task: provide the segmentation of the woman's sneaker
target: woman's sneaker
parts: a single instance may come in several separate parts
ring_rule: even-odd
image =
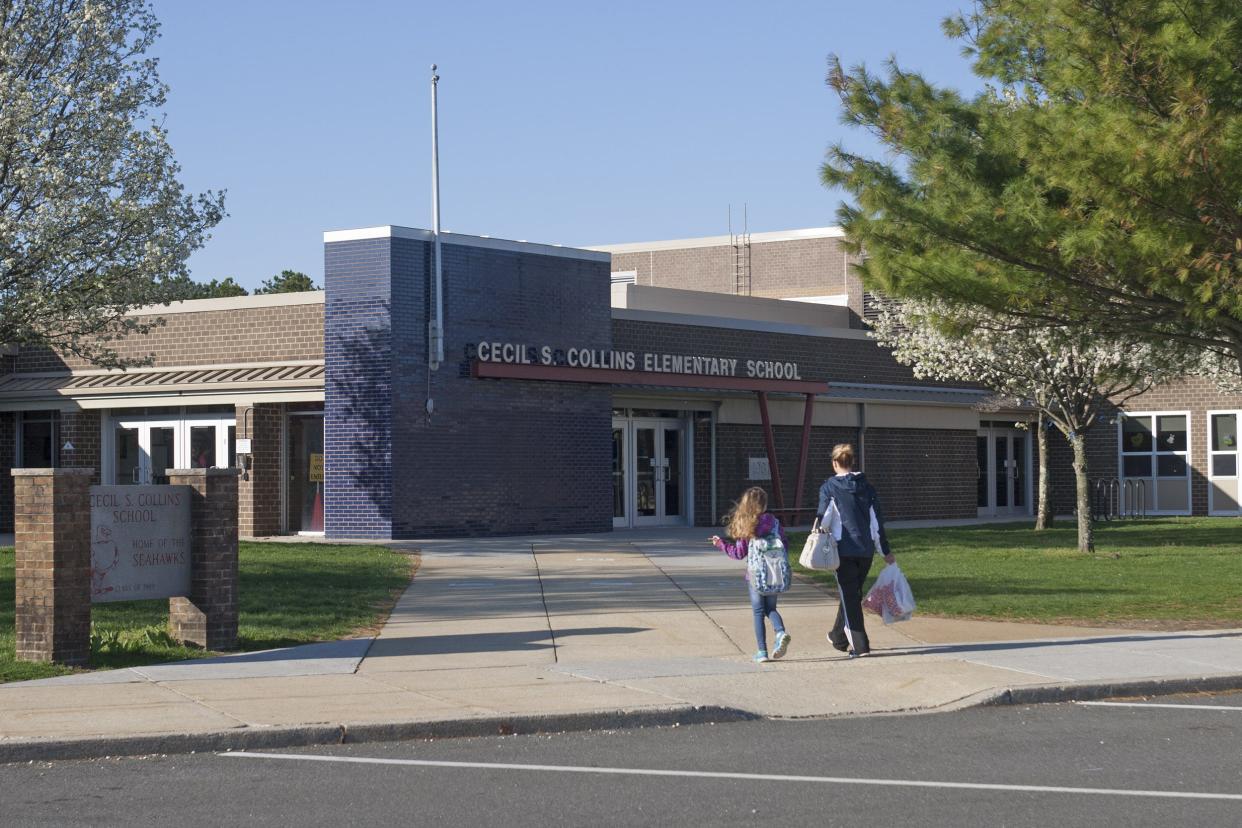
[[[789,645],[791,641],[791,636],[786,632],[782,632],[777,635],[776,642],[776,646],[771,656],[774,659],[780,659],[787,653]]]
[[[753,661],[756,663],[766,663],[771,661],[766,650],[759,650],[753,657]]]

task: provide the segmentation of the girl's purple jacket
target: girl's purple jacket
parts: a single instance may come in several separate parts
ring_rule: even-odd
[[[759,517],[756,528],[756,537],[764,537],[775,531],[779,533],[782,544],[788,549],[788,541],[783,528],[773,514],[766,512]],[[741,539],[717,540],[715,546],[733,559],[742,560],[747,557],[749,538]]]

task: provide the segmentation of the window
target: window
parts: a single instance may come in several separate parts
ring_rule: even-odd
[[[1145,497],[1150,510],[1158,512],[1190,513],[1189,439],[1189,414],[1185,412],[1137,413],[1124,415],[1120,422],[1120,469],[1122,478],[1146,479]]]
[[[35,412],[23,412],[19,421],[16,466],[20,468],[52,468],[58,466],[59,445],[59,413],[55,411],[39,411]]]
[[[1242,411],[1207,412],[1208,425],[1209,499],[1209,512],[1213,514],[1242,514],[1239,470],[1242,466],[1242,449],[1239,445],[1238,434],[1239,421],[1242,417]]]

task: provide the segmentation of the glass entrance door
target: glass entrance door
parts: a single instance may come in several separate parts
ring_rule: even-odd
[[[617,418],[613,422],[613,527],[679,525],[687,522],[685,483],[686,449],[682,420],[640,419]]]
[[[324,454],[324,415],[316,413],[290,415],[288,430],[288,459],[289,483],[287,493],[287,524],[289,532],[318,534],[324,532],[324,485],[325,477]]]
[[[114,433],[114,458],[115,482],[122,485],[143,484],[168,484],[167,469],[178,468],[177,441],[177,424],[172,422],[121,422],[116,425]]]
[[[1028,433],[1014,428],[985,425],[980,429],[977,442],[978,494],[978,511],[980,516],[1029,515],[1029,470]]]

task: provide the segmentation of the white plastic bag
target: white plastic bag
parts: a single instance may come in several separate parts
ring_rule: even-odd
[[[885,624],[908,620],[911,618],[916,606],[909,583],[896,563],[886,565],[862,603],[865,610],[881,615]]]

